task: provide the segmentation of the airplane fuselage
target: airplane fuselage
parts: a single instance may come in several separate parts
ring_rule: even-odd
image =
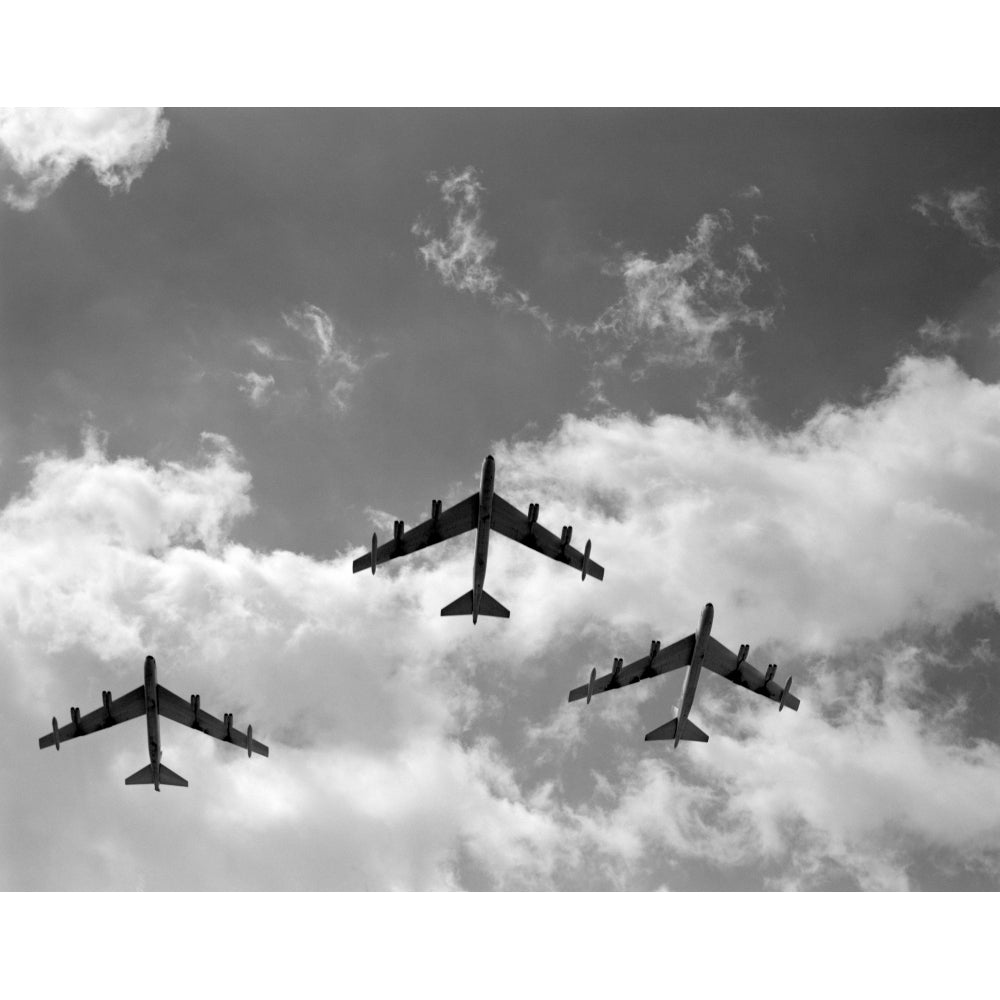
[[[145,690],[148,743],[153,782],[156,791],[159,791],[160,777],[160,759],[161,755],[158,705],[157,698],[156,663],[153,656],[146,656],[144,671],[144,686]]]
[[[479,499],[479,512],[473,574],[473,607],[472,611],[473,625],[477,621],[484,584],[487,562],[491,525],[494,490],[495,462],[493,456],[488,455],[483,463]]]
[[[678,712],[674,746],[678,746],[691,708],[693,704],[699,677],[706,654],[714,616],[713,604],[709,603],[704,608],[695,640],[691,661],[687,668],[684,678]]]

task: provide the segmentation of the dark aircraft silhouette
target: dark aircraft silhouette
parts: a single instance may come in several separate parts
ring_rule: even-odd
[[[477,528],[477,537],[473,570],[473,589],[443,609],[441,616],[471,615],[475,625],[479,615],[509,618],[510,612],[484,590],[490,530],[494,530],[551,558],[580,570],[582,580],[589,576],[603,580],[604,568],[590,559],[591,543],[588,539],[583,554],[571,546],[572,528],[564,525],[560,539],[538,524],[539,504],[530,503],[528,514],[524,514],[494,492],[495,462],[493,456],[487,456],[483,464],[480,491],[442,512],[440,499],[432,501],[431,519],[404,533],[402,520],[394,522],[394,539],[379,547],[376,533],[372,535],[371,551],[353,562],[354,573],[370,568],[373,575],[378,564],[413,552]]]
[[[55,717],[52,721],[52,732],[39,739],[40,749],[53,745],[58,749],[63,741],[102,730],[119,723],[146,715],[150,764],[124,780],[126,785],[153,784],[157,792],[161,784],[187,787],[188,781],[162,765],[159,732],[159,719],[161,715],[223,741],[232,743],[247,750],[250,757],[255,752],[264,756],[269,756],[269,747],[252,739],[252,726],[248,726],[245,734],[232,727],[232,713],[225,713],[223,722],[200,709],[200,697],[194,694],[188,702],[156,683],[156,659],[147,655],[144,668],[144,685],[113,701],[110,691],[103,692],[103,707],[81,717],[79,708],[71,708],[71,722],[60,728]]]
[[[573,689],[568,696],[570,702],[583,698],[589,703],[593,695],[614,689],[687,666],[677,717],[646,735],[646,741],[673,739],[676,748],[680,740],[707,742],[710,738],[687,717],[692,706],[701,669],[705,667],[740,685],[779,703],[779,712],[785,707],[798,711],[799,700],[789,693],[792,677],[788,678],[783,688],[773,680],[777,666],[771,663],[763,675],[746,660],[750,645],[741,645],[737,655],[710,636],[714,615],[713,605],[709,603],[704,608],[698,632],[661,649],[658,640],[651,644],[649,655],[623,667],[621,658],[615,658],[611,673],[598,678],[593,668],[588,684]]]

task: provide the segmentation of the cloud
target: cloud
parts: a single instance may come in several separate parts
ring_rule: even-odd
[[[946,321],[942,321],[928,317],[917,331],[920,338],[926,343],[932,346],[953,347],[968,337],[968,333],[958,324]]]
[[[13,181],[4,183],[3,198],[12,207],[25,211],[35,208],[40,200],[53,192],[79,163],[87,165],[100,183],[111,191],[128,190],[166,143],[168,125],[159,108],[48,108],[0,109],[0,166],[5,166],[17,176]]]
[[[739,339],[726,358],[720,352],[720,337],[740,328],[768,329],[773,323],[774,307],[754,306],[747,300],[756,279],[768,269],[749,242],[729,247],[725,245],[736,229],[730,212],[703,215],[686,241],[684,248],[659,261],[641,253],[628,252],[608,267],[609,273],[622,277],[625,294],[589,326],[575,326],[572,331],[591,344],[605,368],[622,368],[631,363],[639,374],[654,364],[689,366],[734,359],[739,348]]]
[[[252,406],[257,407],[262,407],[266,405],[274,388],[275,382],[274,375],[263,376],[256,372],[250,371],[245,373],[238,373],[237,377],[241,380],[240,391],[246,394]]]
[[[348,409],[354,388],[368,365],[387,356],[381,352],[364,359],[342,341],[333,319],[322,309],[307,302],[281,316],[287,329],[297,336],[293,339],[285,338],[280,346],[258,336],[244,342],[260,363],[267,362],[272,366],[274,372],[264,375],[254,371],[241,375],[240,391],[245,393],[253,406],[262,407],[281,400],[297,405],[310,398],[318,398],[326,409],[340,414]]]
[[[446,230],[444,236],[437,236],[425,220],[419,219],[412,227],[412,234],[428,241],[417,249],[427,267],[433,267],[444,284],[457,290],[485,296],[495,306],[529,314],[551,331],[553,324],[551,318],[538,307],[532,304],[526,292],[509,287],[491,259],[497,246],[496,241],[483,228],[482,195],[485,189],[474,166],[467,166],[463,172],[451,171],[442,177],[434,173],[428,175],[429,183],[440,184],[441,197],[446,209]]]
[[[97,434],[88,434],[80,455],[34,455],[29,486],[0,512],[4,573],[0,579],[0,695],[8,709],[0,747],[9,763],[0,786],[6,838],[0,881],[6,887],[403,888],[693,885],[702,870],[744,886],[921,885],[916,858],[922,851],[997,883],[998,745],[966,736],[964,703],[931,693],[925,678],[940,665],[927,648],[900,643],[893,633],[947,628],[971,609],[1000,599],[999,387],[970,378],[949,358],[910,357],[893,367],[884,386],[856,407],[827,405],[795,431],[775,432],[738,404],[699,418],[568,417],[548,440],[497,446],[497,489],[520,507],[538,500],[545,525],[574,524],[608,572],[603,583],[582,583],[563,567],[500,539],[491,548],[489,590],[511,608],[514,622],[442,619],[438,609],[468,588],[471,539],[434,547],[364,579],[350,573],[351,550],[327,561],[285,551],[254,551],[233,538],[251,506],[251,477],[225,438],[206,436],[199,457],[185,464],[110,457]],[[713,740],[675,753],[642,741],[642,732],[665,720],[677,677],[648,682],[586,706],[565,704],[565,692],[612,655],[639,656],[653,636],[665,641],[689,633],[705,599],[716,603],[715,635],[729,646],[751,641],[751,659],[794,671],[803,709],[784,713],[713,676],[703,679],[694,714]],[[165,761],[192,783],[162,811],[121,781],[143,763],[142,727],[123,727],[44,755],[35,743],[61,705],[97,706],[100,690],[134,688],[144,652],[158,656],[162,683],[184,696],[197,690],[210,712],[234,711],[273,749],[270,759],[251,761],[180,727],[164,725]],[[31,789],[32,810],[13,808]]]
[[[921,194],[912,207],[935,225],[942,218],[959,228],[973,244],[987,249],[1000,249],[1000,242],[989,235],[987,224],[990,208],[988,196],[983,186],[967,190],[946,189],[939,195]]]

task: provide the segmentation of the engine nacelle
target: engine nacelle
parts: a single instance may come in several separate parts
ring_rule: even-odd
[[[248,758],[252,757],[252,725],[248,724],[247,729],[247,744]]]
[[[589,705],[592,697],[594,685],[596,677],[596,668],[592,668],[588,684],[587,697],[587,704]]]
[[[431,511],[431,519],[433,522],[437,522],[442,512],[442,500],[436,499],[432,500]]]
[[[196,694],[192,694],[190,699],[191,707],[197,721],[198,713],[200,709],[200,695]]]
[[[583,555],[581,579],[585,581],[589,565],[589,561],[591,550],[591,540],[588,539]]]
[[[52,717],[52,725],[54,745],[58,752],[60,746],[60,739],[58,723],[56,717]]]
[[[777,669],[777,665],[772,663],[768,665],[764,677],[764,683],[766,687],[773,679]]]
[[[396,520],[394,523],[393,535],[394,533],[394,541],[398,544],[400,541],[404,532],[404,520]]]
[[[112,697],[110,691],[102,691],[102,702],[105,715],[108,720],[111,720],[112,715],[111,710]]]
[[[231,736],[233,719],[233,713],[224,713],[225,739],[231,740]]]
[[[741,644],[737,656],[737,668],[747,659],[749,651],[749,644]]]
[[[539,513],[539,503],[530,503],[528,513],[528,526],[530,531],[533,528],[538,519]]]
[[[71,707],[70,712],[71,717],[71,721],[74,725],[79,726],[80,722],[80,711],[79,707]]]
[[[653,661],[658,653],[661,645],[660,641],[654,639],[651,643],[649,655],[650,666],[652,665]]]
[[[612,671],[610,684],[614,685],[618,682],[618,677],[621,672],[623,664],[623,658],[619,657],[615,657],[613,660]]]
[[[779,712],[783,710],[784,704],[792,683],[792,678],[790,675],[782,692],[779,704]]]
[[[373,575],[375,574],[378,560],[378,546],[377,533],[373,532],[371,543],[371,571]]]
[[[563,526],[561,536],[561,546],[564,553],[570,543],[572,536],[572,526]]]

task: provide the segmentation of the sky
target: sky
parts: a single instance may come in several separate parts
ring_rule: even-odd
[[[1000,889],[1000,480],[1000,118],[994,111],[514,110],[0,110],[0,751],[0,889],[992,889]],[[472,585],[472,534],[357,577],[350,562],[397,517],[411,525],[475,491],[484,455],[496,456],[496,491],[555,531],[567,523],[607,571],[598,583],[494,535],[486,585],[511,620],[441,618],[438,612]],[[718,640],[793,679],[801,710],[787,713],[713,675],[702,677],[691,718],[712,737],[707,744],[645,744],[643,734],[673,717],[682,677],[661,677],[583,704],[566,698],[590,673],[690,634],[711,600]],[[157,657],[160,684],[234,720],[271,747],[265,761],[163,721],[164,764],[189,779],[188,789],[124,787],[147,757],[141,721],[42,752],[36,741],[74,705],[86,712],[140,684],[145,654]]]

